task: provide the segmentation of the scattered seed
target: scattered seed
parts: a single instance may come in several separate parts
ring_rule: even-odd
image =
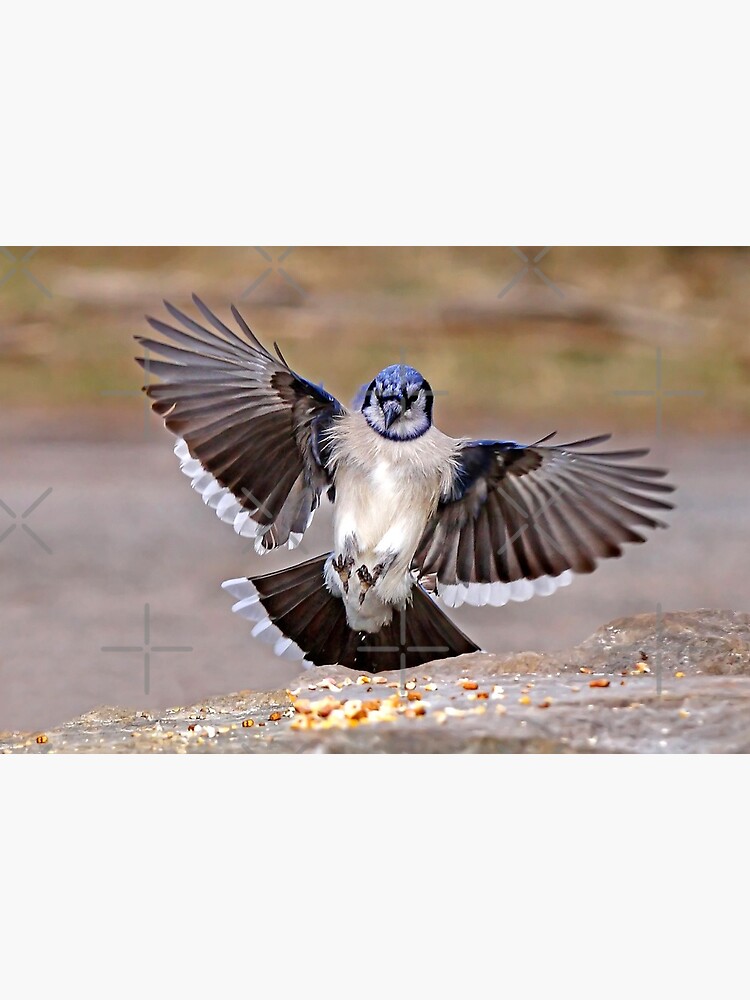
[[[333,691],[340,691],[342,688],[330,677],[318,682],[318,687],[321,689]],[[357,683],[364,682],[359,679]],[[369,678],[365,680],[369,682]]]
[[[336,699],[331,697],[327,697],[314,704],[314,712],[321,718],[326,718],[334,711],[341,708],[342,703]]]
[[[246,719],[242,721],[242,727],[244,728],[248,728],[252,727],[256,724],[255,723],[253,719]]]
[[[462,682],[463,689],[469,691],[473,691],[477,690],[479,686],[476,681],[467,680]]]
[[[605,688],[610,686],[610,680],[603,678],[594,678],[589,683],[589,687],[594,688]]]

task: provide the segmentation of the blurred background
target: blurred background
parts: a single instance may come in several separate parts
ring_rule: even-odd
[[[556,429],[562,442],[611,430],[618,445],[647,444],[679,488],[669,528],[556,595],[498,609],[459,608],[451,617],[487,650],[554,649],[573,644],[614,618],[646,611],[715,607],[748,610],[750,363],[750,251],[740,248],[10,248],[0,254],[0,730],[41,729],[102,704],[147,708],[201,701],[216,692],[285,686],[298,671],[249,636],[250,624],[230,614],[231,601],[219,586],[226,578],[266,571],[329,550],[330,511],[320,512],[299,551],[260,557],[193,494],[172,453],[172,438],[145,405],[132,335],[145,332],[144,313],[165,318],[162,298],[189,312],[194,291],[225,319],[233,301],[265,344],[277,341],[292,367],[347,402],[385,365],[403,360],[422,371],[436,390],[435,421],[446,433],[530,441]]]

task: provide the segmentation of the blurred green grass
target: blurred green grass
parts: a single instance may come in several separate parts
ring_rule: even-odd
[[[30,262],[31,272],[53,294],[48,299],[23,272],[13,273],[0,288],[0,400],[18,415],[28,408],[62,424],[77,414],[115,434],[140,433],[143,414],[137,397],[104,395],[137,390],[142,381],[132,335],[147,332],[144,313],[164,316],[162,297],[187,310],[194,290],[225,319],[230,301],[238,305],[259,338],[269,345],[277,339],[291,365],[348,402],[362,382],[401,357],[422,370],[440,396],[436,402],[437,423],[449,432],[524,437],[559,427],[562,434],[614,429],[622,433],[654,433],[656,400],[618,396],[618,391],[655,389],[657,347],[662,351],[663,389],[700,393],[663,400],[665,432],[689,434],[742,433],[750,424],[750,341],[750,255],[745,248],[552,248],[539,264],[554,289],[530,271],[501,298],[497,296],[524,266],[509,248],[297,248],[281,263],[292,283],[275,270],[242,302],[242,293],[272,265],[283,248],[267,248],[271,264],[252,248],[41,248]],[[0,257],[0,282],[13,266]],[[27,248],[9,248],[19,257]],[[531,257],[540,248],[523,248]]]

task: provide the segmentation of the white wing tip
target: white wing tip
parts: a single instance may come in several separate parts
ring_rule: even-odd
[[[250,580],[246,577],[242,577],[225,581],[221,584],[222,588],[235,597],[239,599],[243,599],[257,595],[257,590]]]
[[[255,539],[254,549],[258,554],[262,555],[278,546],[265,547],[262,542],[263,536],[270,530],[270,526],[259,525],[252,517],[252,513],[257,513],[257,508],[252,511],[243,508],[241,503],[230,489],[221,485],[212,474],[205,469],[199,460],[191,455],[186,441],[182,438],[177,438],[174,448],[174,452],[180,462],[180,469],[191,481],[192,488],[196,490],[205,504],[214,510],[219,518],[225,523],[231,523],[238,536]],[[302,541],[303,533],[291,532],[287,541],[282,544],[291,550],[295,549]],[[310,525],[315,512],[313,508],[308,517],[306,527]]]
[[[546,576],[533,580],[521,579],[509,582],[481,583],[444,585],[438,584],[437,592],[444,604],[454,608],[466,604],[477,607],[487,606],[502,607],[510,601],[525,602],[535,596],[549,596],[562,587],[569,586],[575,577],[571,570],[565,570],[556,577]]]

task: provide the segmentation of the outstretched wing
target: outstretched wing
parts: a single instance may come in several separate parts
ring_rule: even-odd
[[[667,526],[642,510],[671,510],[671,503],[648,494],[668,494],[675,488],[661,482],[665,470],[627,465],[630,460],[644,457],[649,449],[587,453],[583,449],[608,441],[610,434],[557,446],[545,446],[553,434],[530,446],[501,441],[471,441],[460,444],[451,494],[442,499],[419,544],[413,564],[420,576],[436,575],[439,594],[447,604],[502,605],[511,600],[525,600],[537,594],[546,595],[571,582],[571,574],[593,572],[598,559],[621,556],[622,544],[644,542],[641,530]]]
[[[231,310],[243,336],[230,329],[194,295],[193,301],[214,333],[166,302],[165,307],[183,330],[147,316],[150,325],[171,342],[136,337],[147,353],[168,359],[137,358],[143,367],[163,380],[145,388],[154,408],[178,439],[175,449],[183,472],[191,478],[192,485],[223,521],[231,523],[240,535],[254,538],[258,553],[286,544],[291,548],[297,546],[319,503],[320,492],[331,483],[327,468],[325,431],[344,409],[333,396],[299,376],[289,367],[275,344],[276,358],[261,345],[233,305]]]

